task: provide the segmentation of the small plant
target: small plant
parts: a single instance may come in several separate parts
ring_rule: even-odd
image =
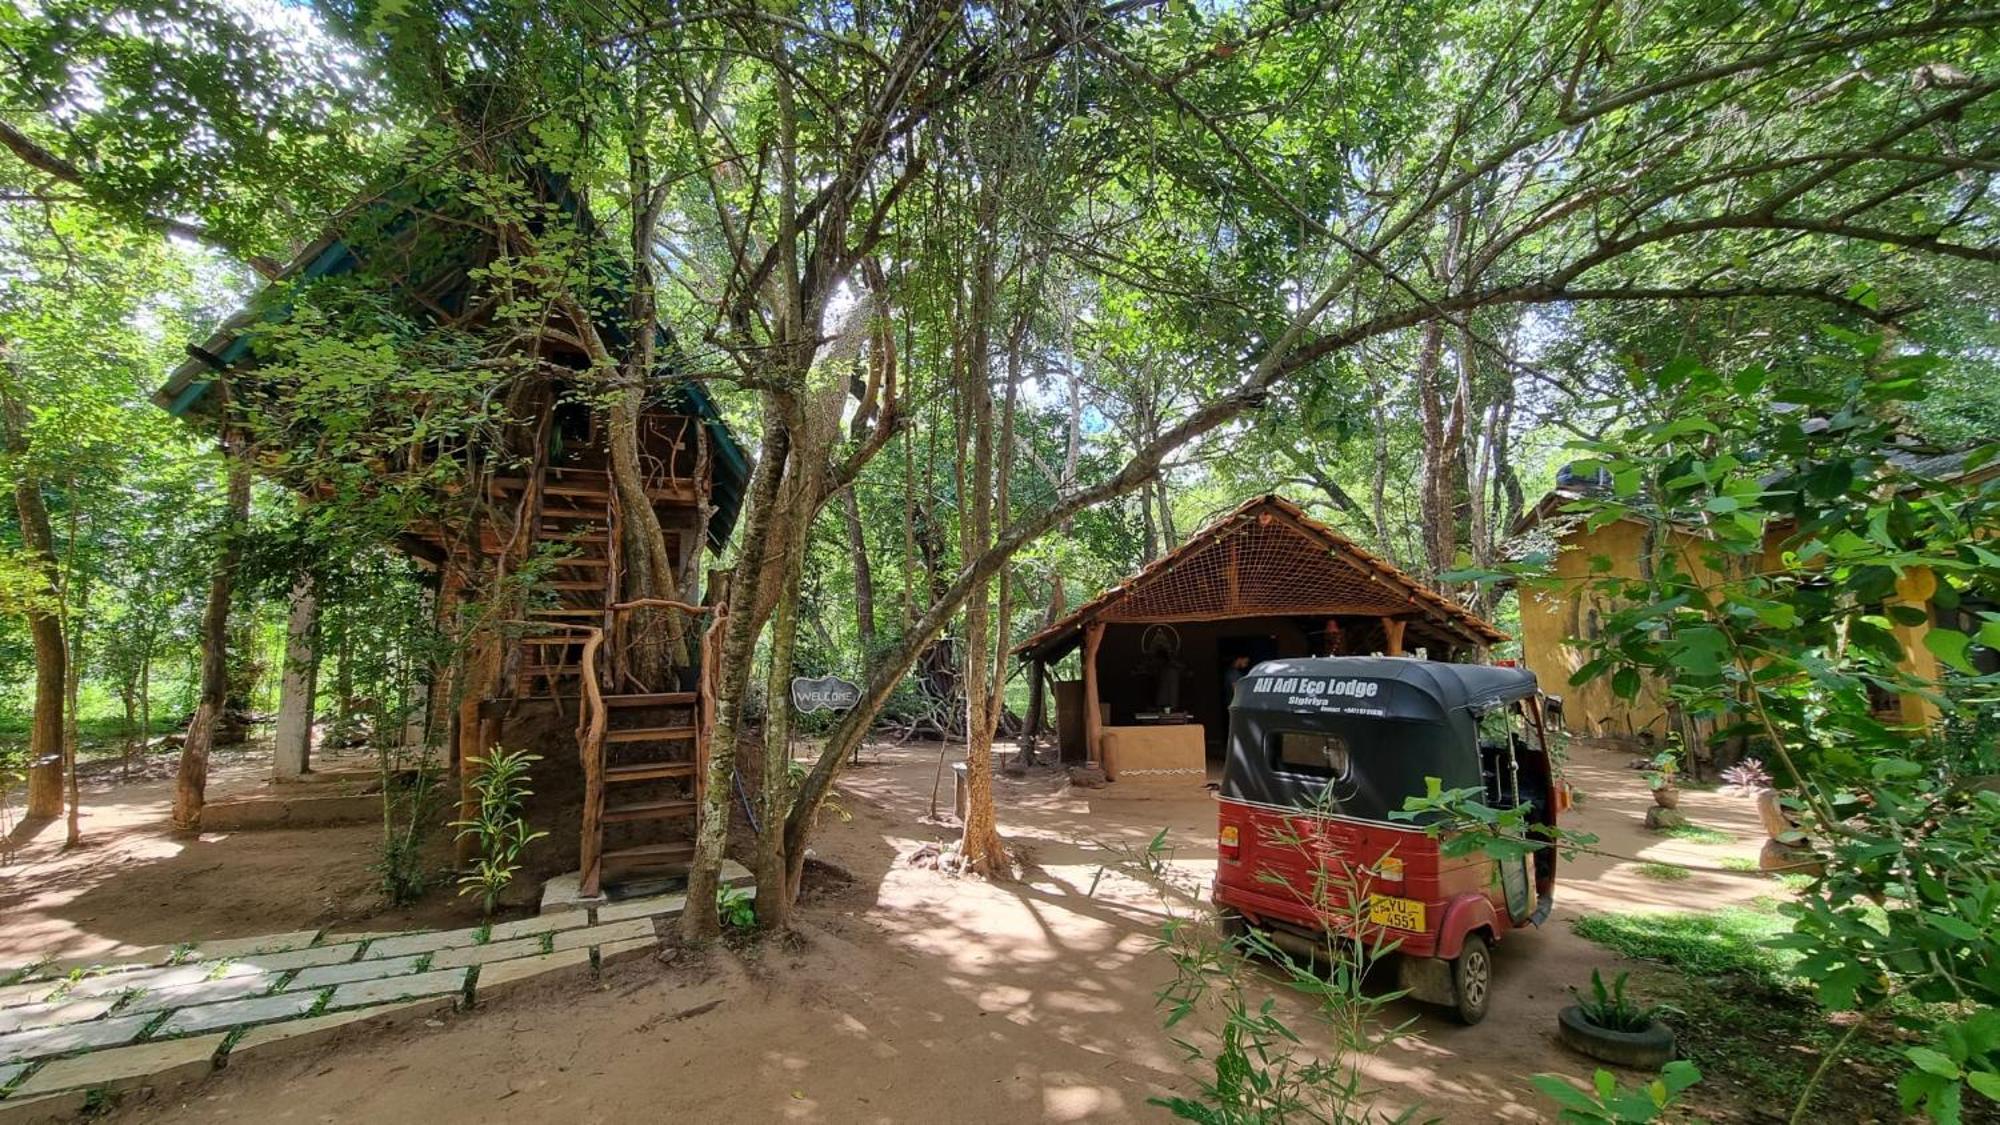
[[[1592,969],[1591,994],[1588,998],[1575,988],[1570,989],[1586,1021],[1602,1030],[1633,1033],[1640,1032],[1653,1024],[1661,1008],[1642,1005],[1626,994],[1626,986],[1629,973],[1621,972],[1610,987],[1606,987],[1600,970]]]
[[[755,928],[756,920],[752,894],[740,888],[724,886],[717,890],[717,909],[721,920],[726,927],[735,931],[746,932]]]
[[[1720,777],[1729,786],[1737,790],[1741,795],[1750,796],[1761,790],[1772,786],[1773,779],[1762,763],[1755,759],[1747,759],[1722,771]]]
[[[1590,1091],[1580,1090],[1562,1075],[1538,1074],[1531,1079],[1537,1089],[1561,1107],[1557,1119],[1560,1125],[1644,1125],[1655,1120],[1686,1090],[1700,1081],[1701,1073],[1693,1063],[1679,1060],[1666,1064],[1658,1078],[1636,1089],[1621,1088],[1610,1071],[1596,1070]]]
[[[452,822],[461,839],[470,836],[477,841],[479,852],[470,871],[459,878],[460,894],[479,893],[484,914],[492,915],[500,897],[521,867],[520,858],[527,846],[548,833],[530,829],[521,811],[532,792],[528,787],[529,768],[540,756],[524,751],[496,750],[490,757],[472,762],[479,769],[472,784],[480,799],[476,818]]]
[[[1660,751],[1649,760],[1646,775],[1649,786],[1656,791],[1676,788],[1678,772],[1678,751],[1674,746]]]

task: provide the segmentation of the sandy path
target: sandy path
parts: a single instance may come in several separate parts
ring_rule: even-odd
[[[935,751],[885,750],[842,785],[853,822],[827,825],[821,849],[857,877],[842,893],[818,896],[803,912],[800,941],[767,945],[748,957],[716,952],[697,966],[617,965],[593,995],[564,982],[505,998],[483,1012],[346,1044],[300,1059],[237,1067],[169,1102],[131,1108],[119,1120],[252,1122],[421,1121],[429,1125],[500,1120],[588,1123],[645,1120],[928,1122],[1161,1120],[1146,1098],[1189,1086],[1177,1050],[1161,1027],[1153,996],[1172,968],[1150,945],[1167,911],[1151,886],[1101,868],[1166,826],[1175,850],[1174,880],[1199,887],[1212,871],[1212,807],[1207,796],[1074,791],[1045,776],[1002,783],[1003,823],[1036,863],[1029,881],[1009,887],[955,879],[895,862],[939,831],[917,822],[928,802]],[[1614,959],[1573,934],[1564,920],[1585,909],[1712,906],[1769,893],[1768,881],[1714,875],[1669,885],[1634,874],[1632,864],[1585,858],[1565,866],[1556,921],[1501,944],[1493,1015],[1480,1027],[1464,1029],[1416,1005],[1396,1007],[1420,1032],[1371,1064],[1374,1079],[1453,1121],[1542,1120],[1549,1116],[1526,1076],[1549,1069],[1582,1074],[1584,1067],[1553,1044],[1554,1015],[1571,986]],[[1737,835],[1727,848],[1659,839],[1637,829],[1648,794],[1620,757],[1595,754],[1572,773],[1589,798],[1572,822],[1613,851],[1655,859],[1754,854],[1755,822],[1747,799],[1689,792],[1683,806],[1696,821]]]

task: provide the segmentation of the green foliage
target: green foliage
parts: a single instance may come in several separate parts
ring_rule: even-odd
[[[1702,1074],[1695,1065],[1684,1060],[1676,1060],[1665,1067],[1659,1077],[1634,1089],[1623,1088],[1608,1070],[1596,1070],[1589,1090],[1580,1090],[1568,1079],[1560,1075],[1538,1074],[1531,1079],[1535,1087],[1559,1106],[1558,1121],[1563,1125],[1644,1125],[1657,1119],[1681,1094],[1701,1080]]]
[[[1634,1033],[1643,1031],[1654,1023],[1661,1010],[1658,1006],[1643,1005],[1626,993],[1629,972],[1620,972],[1609,989],[1605,984],[1600,970],[1593,968],[1591,979],[1591,994],[1586,996],[1574,988],[1570,989],[1585,1020],[1598,1028],[1617,1032]]]
[[[497,749],[483,760],[475,760],[468,765],[478,771],[471,782],[479,800],[475,818],[452,821],[459,838],[472,838],[478,846],[471,870],[459,878],[460,895],[478,893],[484,913],[490,916],[521,865],[520,858],[530,844],[548,834],[531,828],[523,815],[526,799],[533,794],[528,786],[531,767],[541,756],[527,752]]]
[[[757,924],[753,895],[745,889],[725,885],[717,888],[717,902],[718,914],[726,928],[734,932],[745,933],[755,929]]]
[[[1703,978],[1737,974],[1773,988],[1781,985],[1785,969],[1794,959],[1770,946],[1770,939],[1790,928],[1785,919],[1767,912],[1731,907],[1697,914],[1673,912],[1591,914],[1578,918],[1573,925],[1580,936],[1610,948],[1625,957],[1655,961]]]
[[[1702,825],[1687,823],[1664,829],[1661,834],[1674,838],[1700,844],[1721,845],[1733,843],[1735,838],[1729,833]],[[1724,866],[1730,866],[1729,859],[1725,858],[1722,862]],[[1753,865],[1745,869],[1755,869]]]
[[[1956,1069],[1912,1061],[1903,1096],[1941,1121],[1956,1121],[1962,1082],[1976,1090],[1993,1082],[1980,1030],[2000,995],[2000,796],[1975,783],[1995,770],[1995,746],[1983,738],[1917,737],[1876,713],[1875,699],[1922,696],[1955,713],[1992,688],[1972,664],[1977,647],[2000,645],[2000,619],[1975,615],[1963,631],[1951,615],[1967,594],[1990,591],[2000,562],[1975,529],[1992,526],[1993,485],[1966,487],[1904,452],[1896,434],[1903,406],[1921,398],[1936,359],[1889,348],[1886,338],[1828,329],[1828,349],[1807,372],[1781,373],[1752,366],[1724,375],[1687,359],[1629,376],[1640,407],[1612,437],[1585,447],[1614,487],[1569,504],[1568,514],[1589,524],[1630,520],[1647,529],[1648,551],[1635,576],[1600,567],[1588,593],[1610,608],[1598,637],[1577,641],[1587,652],[1575,682],[1608,677],[1623,690],[1643,677],[1689,712],[1714,718],[1724,734],[1755,733],[1800,787],[1796,806],[1828,872],[1782,909],[1793,924],[1772,943],[1790,952],[1826,1007],[1878,1016],[1891,1000],[1968,1005],[1969,1017],[1939,1023],[1925,1015],[1904,1015]],[[1951,682],[1914,673],[1904,630],[1927,626],[1923,647],[1950,668]],[[1984,452],[1953,463],[1961,470],[1982,463]]]
[[[1679,882],[1688,880],[1692,875],[1686,868],[1669,863],[1649,862],[1638,865],[1637,872],[1643,877],[1663,882]]]

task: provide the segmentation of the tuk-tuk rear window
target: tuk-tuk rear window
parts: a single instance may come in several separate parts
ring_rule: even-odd
[[[1271,765],[1276,771],[1326,780],[1345,780],[1351,771],[1352,759],[1348,743],[1341,734],[1323,731],[1280,730],[1268,733],[1266,739]]]

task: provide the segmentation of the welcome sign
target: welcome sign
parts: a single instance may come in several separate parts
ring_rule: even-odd
[[[844,712],[856,706],[861,694],[860,686],[836,676],[795,677],[790,684],[793,705],[800,713],[810,713],[822,710]]]

